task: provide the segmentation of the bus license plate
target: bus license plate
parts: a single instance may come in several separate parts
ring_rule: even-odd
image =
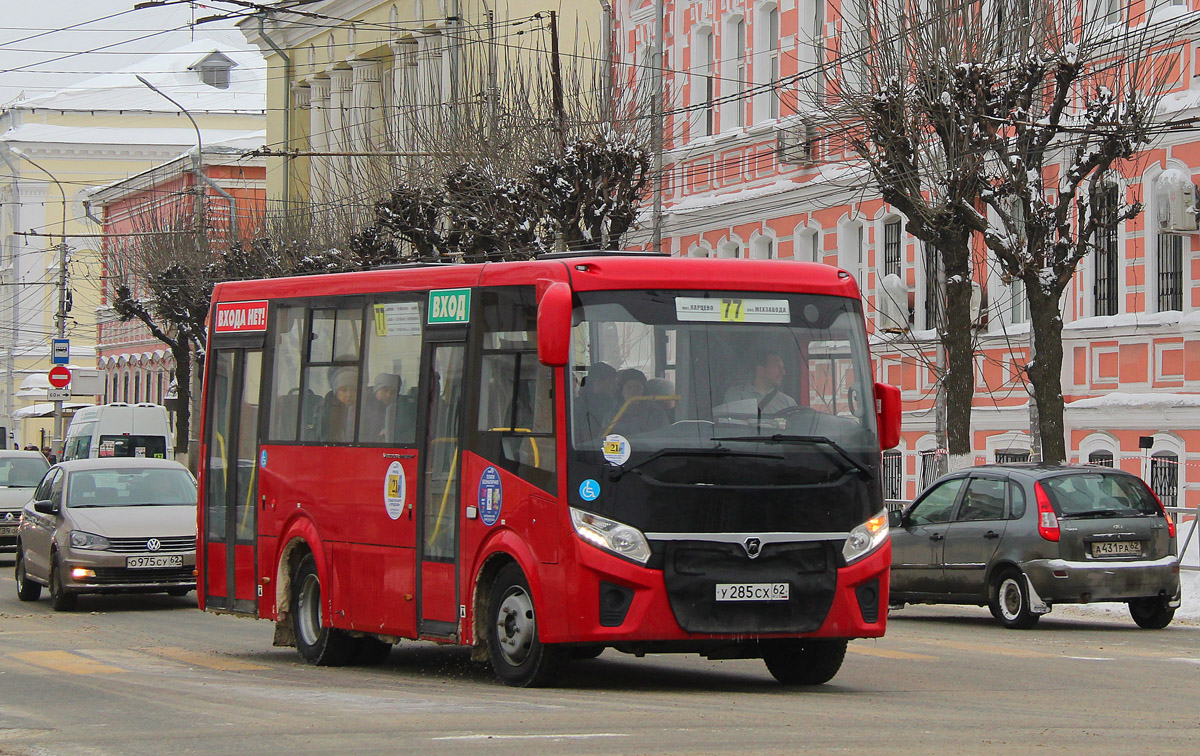
[[[183,555],[163,555],[161,556],[133,556],[127,557],[126,567],[130,569],[159,568],[183,567]]]
[[[789,597],[789,583],[784,582],[780,583],[751,583],[729,584],[715,584],[715,597],[717,602],[742,601],[787,601]]]
[[[1092,553],[1093,557],[1117,555],[1142,555],[1141,541],[1098,541],[1092,543]]]

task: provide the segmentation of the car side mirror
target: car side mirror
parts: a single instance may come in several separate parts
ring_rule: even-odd
[[[889,510],[888,515],[889,528],[897,528],[901,526],[903,515],[902,510]]]
[[[47,499],[46,501],[36,501],[33,505],[34,509],[39,513],[49,515],[54,515],[58,513],[59,509],[58,505]]]

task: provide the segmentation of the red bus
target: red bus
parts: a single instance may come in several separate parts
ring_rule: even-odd
[[[787,261],[685,259],[646,255],[553,256],[525,262],[412,266],[357,273],[221,283],[214,290],[203,402],[198,563],[200,608],[275,620],[275,645],[295,646],[307,662],[324,665],[379,663],[401,638],[467,645],[508,685],[549,685],[568,662],[612,648],[629,653],[691,652],[715,659],[762,658],[778,681],[795,684],[824,683],[839,671],[849,639],[884,635],[891,554],[881,484],[881,450],[898,442],[899,390],[873,381],[863,310],[855,280],[835,267]]]

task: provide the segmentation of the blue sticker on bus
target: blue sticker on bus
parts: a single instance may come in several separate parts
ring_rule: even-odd
[[[499,472],[495,466],[489,466],[482,473],[478,487],[478,506],[480,516],[485,525],[492,526],[498,521],[502,506],[503,491]]]
[[[260,467],[264,469],[267,467],[268,453],[265,449],[261,451],[260,458]]]
[[[579,491],[580,497],[585,501],[594,501],[600,495],[600,487],[598,482],[593,479],[586,479],[580,484]]]

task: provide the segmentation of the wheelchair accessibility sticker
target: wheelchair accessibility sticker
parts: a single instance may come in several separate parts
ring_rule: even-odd
[[[598,482],[593,479],[586,479],[580,484],[579,491],[580,498],[588,502],[593,501],[600,495],[600,487]]]

